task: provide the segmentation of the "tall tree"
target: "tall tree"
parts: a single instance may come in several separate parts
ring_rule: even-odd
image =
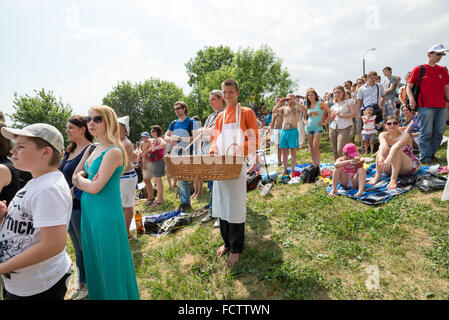
[[[63,135],[67,143],[67,138],[65,133],[67,120],[72,115],[72,109],[70,105],[63,102],[61,98],[57,99],[52,91],[46,91],[43,87],[40,91],[34,90],[35,95],[31,96],[27,94],[20,96],[15,92],[13,104],[14,112],[10,115],[8,115],[13,122],[13,127],[18,128],[22,128],[28,125],[36,123],[46,123],[55,126]]]
[[[168,128],[169,123],[176,118],[173,108],[175,102],[179,100],[186,100],[181,88],[177,87],[175,83],[152,78],[141,83],[132,83],[128,81],[123,81],[117,84],[103,99],[103,104],[107,105],[114,109],[119,117],[129,115],[130,117],[130,131],[129,136],[132,142],[139,140],[142,132],[150,130],[151,126],[156,125],[161,126],[164,131]]]
[[[196,56],[186,63],[187,73],[189,77],[189,84],[192,88],[188,98],[196,115],[204,119],[211,111],[208,100],[209,92],[214,89],[220,89],[222,81],[228,78],[234,78],[240,83],[240,95],[239,100],[245,105],[252,103],[259,104],[263,101],[267,105],[273,105],[275,95],[284,95],[297,89],[298,84],[296,80],[291,79],[291,76],[287,69],[282,67],[283,60],[277,56],[270,47],[264,45],[257,50],[250,48],[240,49],[235,53],[228,47],[208,47],[197,52]]]

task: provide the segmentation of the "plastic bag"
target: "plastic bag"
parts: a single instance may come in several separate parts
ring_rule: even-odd
[[[432,173],[428,173],[426,174],[418,177],[417,182],[416,180],[416,185],[420,190],[424,192],[438,190],[443,190],[445,187],[447,180],[447,178]]]

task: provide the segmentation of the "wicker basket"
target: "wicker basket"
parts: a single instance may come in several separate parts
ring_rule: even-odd
[[[167,175],[180,180],[186,181],[201,180],[205,181],[228,180],[237,179],[240,175],[245,160],[245,156],[232,156],[218,155],[210,156],[206,155],[192,156],[167,156],[163,157],[166,165]]]

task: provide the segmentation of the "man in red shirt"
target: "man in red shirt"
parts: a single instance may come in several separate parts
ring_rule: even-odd
[[[429,48],[428,53],[428,63],[424,64],[425,72],[421,80],[417,102],[414,98],[412,88],[417,85],[420,74],[421,66],[415,67],[412,71],[406,88],[406,92],[410,102],[410,106],[412,110],[418,109],[418,119],[420,123],[420,129],[418,143],[420,151],[420,162],[423,164],[428,164],[435,160],[434,156],[441,143],[446,124],[448,103],[449,99],[449,77],[447,69],[437,64],[449,50],[442,43]]]

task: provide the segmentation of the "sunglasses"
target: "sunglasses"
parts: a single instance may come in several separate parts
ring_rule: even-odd
[[[184,107],[178,107],[173,109],[175,110],[173,111],[176,111],[180,109],[184,109]]]
[[[444,56],[447,55],[443,52],[438,52],[440,53],[433,52],[434,55],[439,56]]]
[[[97,124],[102,122],[102,116],[96,116],[92,118],[93,117],[87,116],[85,117],[87,118],[85,118],[88,124],[89,123],[93,120],[95,124],[96,122]]]
[[[386,126],[393,126],[398,125],[399,122],[397,121],[393,121],[395,122],[388,122],[387,121]]]

